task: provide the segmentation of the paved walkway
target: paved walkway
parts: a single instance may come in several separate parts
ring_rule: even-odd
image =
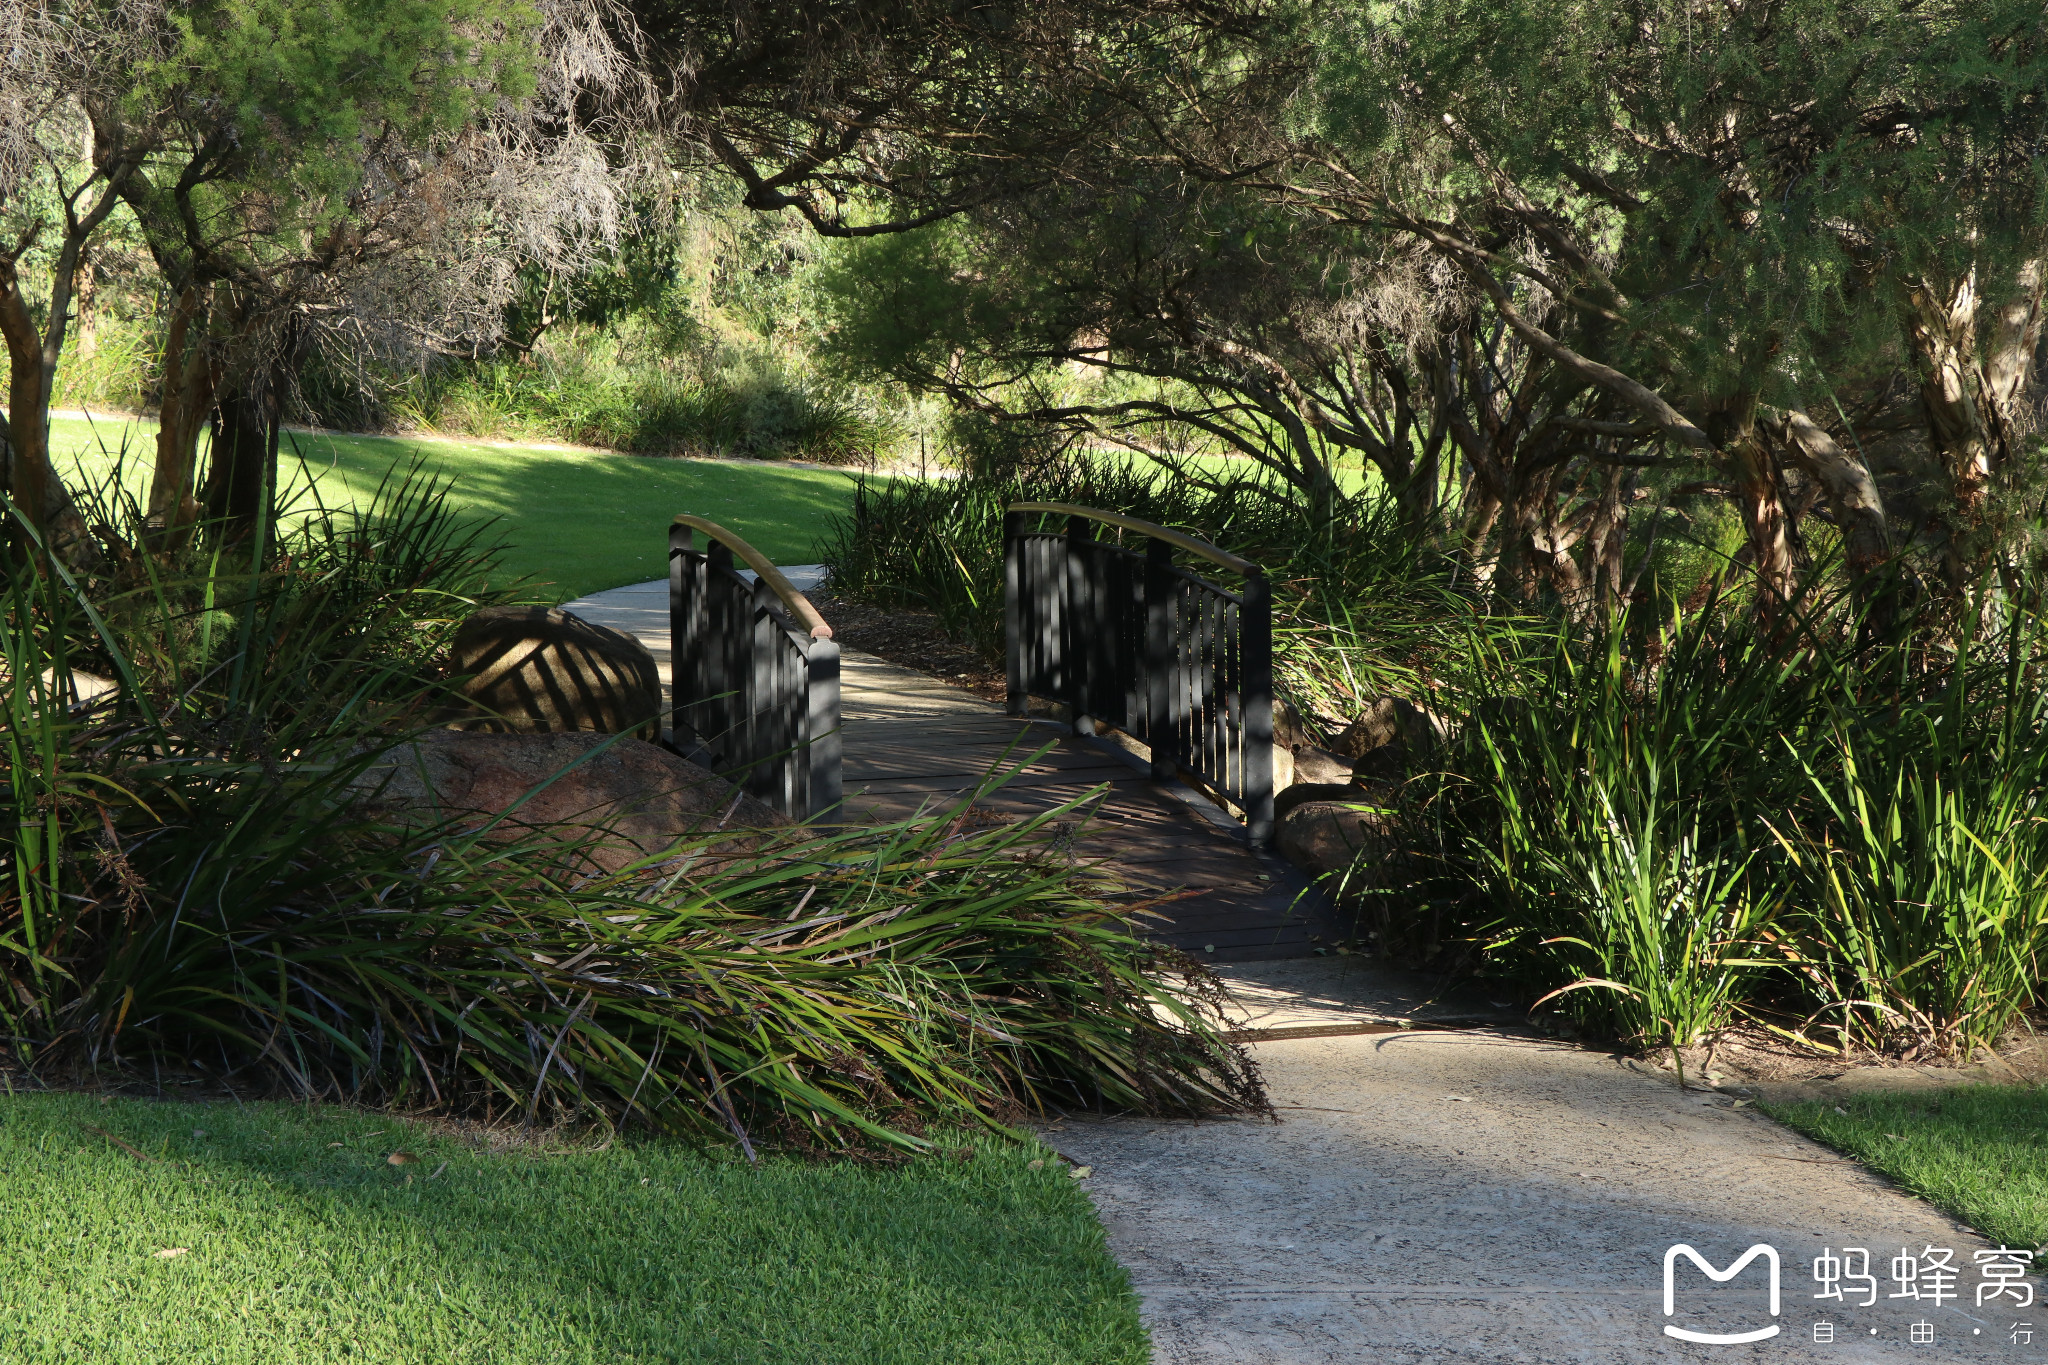
[[[2048,1306],[1976,1308],[1978,1238],[1924,1204],[1719,1093],[1685,1090],[1647,1066],[1498,1029],[1283,1038],[1253,1044],[1282,1122],[1071,1118],[1046,1132],[1061,1153],[1094,1169],[1088,1183],[1118,1258],[1130,1268],[1159,1362],[1184,1365],[1432,1365],[1454,1362],[1820,1361],[1824,1362],[2048,1361],[2048,1330],[2014,1344],[2014,1323],[2048,1329]],[[1424,1003],[1417,981],[1347,959],[1223,966],[1252,1026],[1292,1030],[1483,1013],[1485,1000]],[[1681,1259],[1673,1318],[1662,1313],[1663,1255],[1682,1242],[1722,1268],[1759,1242],[1781,1255],[1781,1315],[1769,1316],[1762,1260],[1719,1287]],[[1954,1250],[1962,1299],[1940,1304],[1890,1299],[1892,1258],[1930,1245]],[[1867,1247],[1879,1297],[1870,1309],[1816,1298],[1812,1266],[1824,1248]],[[1779,1336],[1753,1345],[1692,1345],[1663,1335],[1667,1322],[1716,1333],[1780,1324]],[[1908,1340],[1918,1322],[1935,1338],[1925,1345]]]
[[[1916,1200],[1716,1092],[1684,1091],[1649,1067],[1517,1034],[1485,996],[1432,1000],[1427,981],[1377,971],[1357,958],[1308,958],[1310,926],[1289,916],[1286,874],[1092,741],[1004,716],[999,708],[869,655],[845,655],[845,714],[848,808],[884,819],[957,796],[1009,747],[1049,745],[991,805],[1021,813],[1105,783],[1109,789],[1087,844],[1138,886],[1195,885],[1169,935],[1220,963],[1282,1121],[1069,1120],[1047,1127],[1047,1140],[1093,1173],[1086,1183],[1135,1286],[1162,1365],[1436,1365],[1440,1363],[1740,1361],[1923,1362],[2048,1361],[2048,1305],[1976,1308],[1978,1238]],[[569,603],[570,610],[641,636],[667,668],[666,586],[657,581]],[[1664,1254],[1681,1242],[1722,1268],[1760,1242],[1780,1255],[1780,1313],[1770,1315],[1763,1260],[1721,1286],[1681,1261],[1672,1317],[1663,1312]],[[1961,1297],[1941,1303],[1893,1298],[1892,1258],[1931,1246],[1953,1250]],[[1816,1300],[1812,1266],[1824,1248],[1867,1247],[1878,1300]],[[1666,1325],[1719,1333],[1779,1325],[1777,1336],[1749,1345],[1694,1345],[1664,1335]],[[1394,1027],[1419,1021],[1468,1025],[1455,1030]],[[2017,1323],[2044,1329],[2017,1343]]]
[[[1003,708],[920,673],[857,651],[842,652],[842,738],[847,813],[869,822],[898,819],[958,800],[999,767],[1009,774],[1004,785],[976,804],[999,817],[1035,815],[1100,788],[1085,824],[1076,821],[1075,857],[1103,861],[1135,897],[1178,896],[1158,908],[1157,936],[1211,962],[1303,958],[1314,952],[1314,938],[1333,936],[1300,874],[1277,857],[1250,850],[1238,825],[1188,788],[1155,783],[1136,761],[1108,741],[1076,736],[1062,723],[1008,717]],[[655,656],[665,689],[670,681],[667,584],[658,580],[591,595],[566,604],[564,610],[639,637]],[[817,565],[784,569],[799,591],[814,587],[823,574]]]

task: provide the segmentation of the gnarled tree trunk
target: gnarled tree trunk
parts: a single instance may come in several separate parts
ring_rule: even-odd
[[[1776,459],[1757,428],[1756,396],[1749,394],[1722,403],[1708,414],[1703,426],[1720,453],[1744,525],[1749,560],[1758,588],[1758,612],[1771,620],[1796,592],[1796,566],[1785,503],[1783,481]]]
[[[1948,488],[1942,579],[1952,598],[1959,600],[1978,585],[1995,553],[1996,528],[1990,524],[1991,496],[1997,477],[2011,459],[2017,409],[2033,382],[2034,354],[2042,337],[2044,288],[2048,288],[2048,271],[2040,258],[2026,263],[2017,275],[2014,295],[1996,308],[1988,327],[1983,326],[1984,302],[1974,270],[1952,287],[1921,278],[1906,289],[1906,332],[1915,358],[1928,437]]]
[[[188,285],[179,295],[172,313],[163,353],[163,380],[156,466],[148,504],[149,524],[169,542],[196,520],[201,508],[193,496],[199,434],[213,410],[216,369],[206,345],[204,303],[200,289]]]
[[[1894,553],[1893,540],[1883,502],[1871,470],[1860,454],[1845,448],[1801,410],[1793,409],[1765,414],[1766,427],[1775,442],[1795,464],[1813,476],[1826,496],[1842,541],[1851,580],[1859,596],[1868,603],[1875,579],[1890,565]]]

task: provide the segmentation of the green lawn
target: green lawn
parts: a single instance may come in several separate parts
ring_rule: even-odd
[[[1911,1094],[1869,1094],[1839,1101],[1766,1106],[1772,1117],[1855,1158],[1944,1209],[1998,1244],[2032,1249],[2048,1246],[2048,1089],[2029,1086],[1972,1085]]]
[[[664,574],[667,524],[680,511],[708,516],[741,535],[779,564],[815,562],[815,542],[833,516],[850,507],[852,478],[835,471],[770,464],[658,459],[577,451],[517,448],[453,441],[288,433],[281,479],[286,485],[302,468],[329,505],[367,496],[390,470],[421,457],[430,472],[451,482],[453,499],[468,511],[503,518],[507,569],[535,579],[534,600],[558,601]],[[52,422],[53,449],[60,461],[102,477],[126,442],[129,486],[139,491],[154,460],[154,422],[58,418]]]
[[[0,1102],[0,1280],[10,1287],[0,1322],[0,1358],[10,1362],[393,1362],[711,1362],[1115,1365],[1149,1358],[1134,1299],[1080,1188],[1044,1150],[975,1138],[971,1160],[940,1156],[893,1167],[771,1159],[756,1170],[740,1159],[647,1140],[569,1149],[510,1148],[496,1153],[383,1116],[325,1107],[178,1103],[19,1094]],[[419,1160],[391,1166],[394,1150]]]

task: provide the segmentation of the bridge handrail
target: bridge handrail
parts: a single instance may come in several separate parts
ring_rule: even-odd
[[[1272,585],[1259,565],[1193,536],[1115,512],[1065,503],[1008,503],[1004,519],[1005,643],[1008,710],[1027,715],[1031,696],[1062,702],[1077,733],[1092,733],[1102,720],[1146,744],[1156,779],[1192,778],[1238,808],[1253,846],[1268,844],[1274,830],[1272,628]],[[1173,563],[1177,549],[1241,576],[1243,593],[1234,593]],[[1142,551],[1094,537],[1092,523],[1118,527],[1147,538]],[[1030,530],[1036,515],[1063,516],[1065,531]]]
[[[823,617],[771,562],[736,534],[702,516],[678,514],[668,528],[672,743],[680,753],[728,777],[748,792],[795,819],[822,817],[842,805],[840,649]],[[735,559],[755,571],[751,583],[735,568]],[[699,532],[709,541],[702,550],[695,547]]]
[[[726,546],[774,592],[788,616],[814,639],[832,639],[833,630],[807,598],[795,588],[776,566],[741,537],[706,518],[692,514],[677,514],[672,524],[703,532]]]
[[[1006,511],[1013,513],[1041,513],[1081,517],[1135,532],[1165,543],[1214,563],[1244,577],[1260,576],[1264,571],[1258,564],[1191,535],[1123,514],[1066,503],[1021,502],[1007,505]]]

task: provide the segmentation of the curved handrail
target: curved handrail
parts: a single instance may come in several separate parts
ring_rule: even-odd
[[[1006,511],[1017,513],[1042,513],[1083,517],[1139,533],[1164,542],[1214,563],[1242,576],[1260,576],[1264,570],[1256,563],[1187,534],[1130,516],[1071,504],[1027,502],[1007,505]]]
[[[678,514],[672,523],[700,531],[724,544],[776,594],[788,615],[814,639],[832,639],[834,631],[804,595],[797,591],[776,566],[742,538],[706,518],[690,514]]]

